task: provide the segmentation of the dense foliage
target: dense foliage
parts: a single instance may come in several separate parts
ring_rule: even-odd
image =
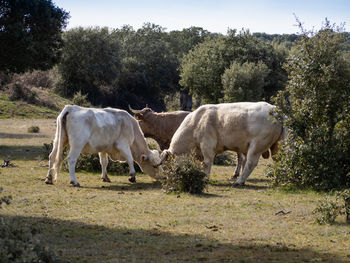
[[[62,29],[65,28],[69,16],[67,12],[54,5],[51,0],[39,0],[35,1],[29,0],[0,0],[0,71],[17,72],[22,72],[33,69],[41,69],[45,70],[50,68],[58,62],[62,41],[61,37]]]
[[[196,108],[203,102],[230,102],[242,100],[267,100],[285,85],[286,73],[281,66],[296,37],[291,35],[250,34],[248,30],[238,33],[234,30],[229,30],[227,35],[211,33],[200,27],[192,27],[177,31],[166,32],[161,26],[145,23],[141,28],[136,30],[127,25],[119,29],[99,28],[74,28],[62,33],[69,17],[68,13],[52,4],[49,0],[32,1],[28,0],[2,1],[0,21],[5,23],[0,32],[1,62],[0,72],[21,72],[34,69],[48,69],[58,62],[58,66],[49,74],[54,76],[54,82],[40,84],[40,88],[55,85],[55,92],[71,100],[76,93],[85,96],[92,106],[108,106],[127,109],[129,104],[134,108],[142,108],[147,105],[157,111],[166,110],[166,104],[173,98],[179,99],[180,108],[184,110],[192,110],[192,95],[197,96]],[[231,65],[240,65],[240,73],[228,76]],[[263,75],[257,77],[252,71],[264,64],[268,70],[257,71]],[[14,95],[19,92],[18,85],[11,88]],[[37,77],[46,75],[37,71]],[[28,97],[27,101],[36,96]],[[259,87],[254,85],[259,82]],[[256,64],[256,68],[250,67]]]
[[[266,78],[270,71],[267,66],[263,62],[259,61],[258,63],[250,62],[246,62],[242,64],[237,62],[233,62],[229,68],[227,68],[222,76],[222,81],[224,97],[224,101],[237,101],[235,102],[244,101],[258,101],[262,99],[263,93],[263,88],[266,84]]]
[[[76,164],[75,171],[77,172],[81,171],[92,172],[101,172],[101,166],[98,154],[89,154],[85,155],[81,154],[78,159]],[[118,162],[109,161],[107,169],[107,172],[110,174],[127,175],[129,170],[127,162]],[[53,147],[52,141],[50,144],[44,143],[42,147],[42,159],[47,160],[51,152]],[[68,154],[68,150],[66,147],[63,153],[64,162],[63,160],[62,170],[68,171],[68,165],[66,160]],[[140,173],[140,168],[136,165],[135,170]]]
[[[341,191],[335,193],[335,200],[332,200],[330,195],[326,194],[324,200],[320,202],[316,208],[314,209],[313,213],[318,215],[315,221],[319,224],[331,224],[335,222],[336,218],[340,215],[346,215],[346,222],[350,224],[350,189],[345,190]]]
[[[347,35],[336,29],[326,21],[324,27],[316,33],[304,31],[302,38],[299,42],[296,51],[289,58],[285,67],[289,74],[289,80],[286,89],[280,92],[276,99],[279,109],[280,119],[284,120],[284,124],[288,131],[288,135],[286,139],[277,163],[274,168],[274,179],[277,184],[293,184],[301,186],[307,186],[317,189],[326,189],[350,187],[350,61],[346,55],[350,51],[343,46],[347,41]]]
[[[91,28],[85,29],[80,27],[67,31],[64,35],[64,46],[62,50],[62,57],[58,67],[61,77],[58,87],[58,91],[63,95],[67,97],[71,97],[79,91],[83,94],[87,94],[89,99],[93,104],[98,105],[103,95],[101,93],[102,87],[112,85],[120,72],[120,48],[119,42],[112,38],[108,28]]]
[[[271,44],[257,38],[250,34],[249,31],[243,31],[237,34],[236,30],[230,30],[227,36],[220,35],[212,38],[208,38],[202,43],[194,47],[188,54],[184,56],[181,66],[180,75],[181,79],[180,84],[189,89],[191,93],[202,97],[205,103],[232,102],[239,101],[243,97],[249,101],[260,100],[264,98],[268,101],[271,96],[284,87],[286,79],[286,73],[281,66],[285,60],[286,52],[274,48]],[[238,97],[232,96],[224,96],[225,90],[230,86],[235,89],[230,93],[243,93],[238,89],[243,88],[236,85],[241,82],[255,82],[249,78],[256,78],[249,72],[250,68],[245,63],[256,63],[260,68],[263,63],[268,68],[264,70],[260,69],[259,70],[263,77],[264,81],[260,94],[255,94],[254,91],[248,90],[253,86],[244,87],[245,91],[243,95]],[[231,65],[238,65],[245,65],[245,69],[240,69],[242,73],[237,75],[233,78],[228,78],[227,73],[223,81],[225,71],[229,69]],[[254,94],[251,98],[249,94]],[[231,70],[231,75],[233,74],[233,70]]]
[[[168,178],[163,181],[163,188],[168,192],[187,192],[193,194],[201,194],[206,187],[208,183],[208,179],[207,175],[203,172],[203,168],[200,162],[196,158],[194,154],[190,154],[186,155],[177,156],[166,162],[163,166],[164,170],[163,174]]]

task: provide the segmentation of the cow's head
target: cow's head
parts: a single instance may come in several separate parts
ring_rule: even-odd
[[[145,118],[149,113],[153,113],[153,110],[146,105],[146,107],[141,110],[135,110],[130,107],[130,104],[129,106],[129,110],[134,114],[135,118],[136,119],[140,121],[145,120]]]
[[[161,152],[160,156],[159,161],[155,166],[156,167],[160,167],[164,161],[168,159],[168,158],[172,156],[172,153],[168,150],[163,150],[165,151]]]
[[[141,161],[140,165],[143,171],[153,178],[157,179],[157,180],[162,178],[161,175],[161,174],[163,170],[160,164],[161,164],[161,162],[160,155],[158,150],[150,150],[148,154],[142,154],[141,157]]]
[[[129,106],[129,110],[133,113],[136,120],[138,120],[140,126],[145,136],[148,136],[149,134],[153,134],[155,133],[154,128],[154,117],[155,115],[153,110],[147,106],[141,110],[135,110],[130,107],[130,104]]]

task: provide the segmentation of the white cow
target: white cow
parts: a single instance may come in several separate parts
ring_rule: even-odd
[[[156,179],[162,168],[155,166],[160,163],[159,152],[155,150],[151,151],[149,148],[138,123],[130,114],[123,110],[108,108],[103,109],[87,108],[76,106],[67,105],[62,111],[57,118],[57,124],[56,133],[53,145],[53,149],[49,157],[49,170],[45,182],[52,185],[52,174],[55,169],[55,180],[56,180],[62,160],[62,153],[65,146],[69,144],[70,150],[68,156],[68,164],[71,184],[75,186],[79,186],[75,174],[75,168],[76,162],[80,154],[95,153],[99,153],[100,161],[102,168],[102,177],[103,181],[110,181],[107,176],[106,169],[108,162],[108,156],[113,160],[118,160],[127,161],[130,169],[130,181],[135,183],[135,171],[133,161],[135,161],[141,166],[142,170]]]
[[[271,149],[272,156],[278,151],[278,141],[282,138],[283,128],[279,122],[273,120],[271,115],[276,107],[265,102],[241,102],[239,103],[231,103],[212,105],[204,105],[188,115],[186,117],[173,136],[169,149],[162,152],[162,163],[168,155],[176,154],[190,153],[193,148],[201,159],[202,157],[205,167],[205,172],[209,175],[215,155],[226,150],[230,150],[243,153],[245,157],[243,161],[243,171],[238,178],[234,185],[243,185],[257,164],[261,154],[266,159],[269,155],[268,150]]]

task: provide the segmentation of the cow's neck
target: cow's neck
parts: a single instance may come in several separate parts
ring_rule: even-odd
[[[133,157],[135,161],[140,162],[141,160],[141,155],[144,154],[148,155],[150,150],[149,149],[146,140],[142,135],[135,132],[135,138],[133,144],[131,145],[131,149]]]

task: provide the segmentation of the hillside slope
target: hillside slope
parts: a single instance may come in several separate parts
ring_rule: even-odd
[[[33,88],[36,94],[36,98],[34,102],[30,103],[20,100],[10,100],[8,94],[4,91],[0,91],[0,119],[17,118],[28,118],[41,119],[56,118],[59,113],[63,107],[67,104],[71,104],[70,101],[55,94],[51,91],[37,88]]]

